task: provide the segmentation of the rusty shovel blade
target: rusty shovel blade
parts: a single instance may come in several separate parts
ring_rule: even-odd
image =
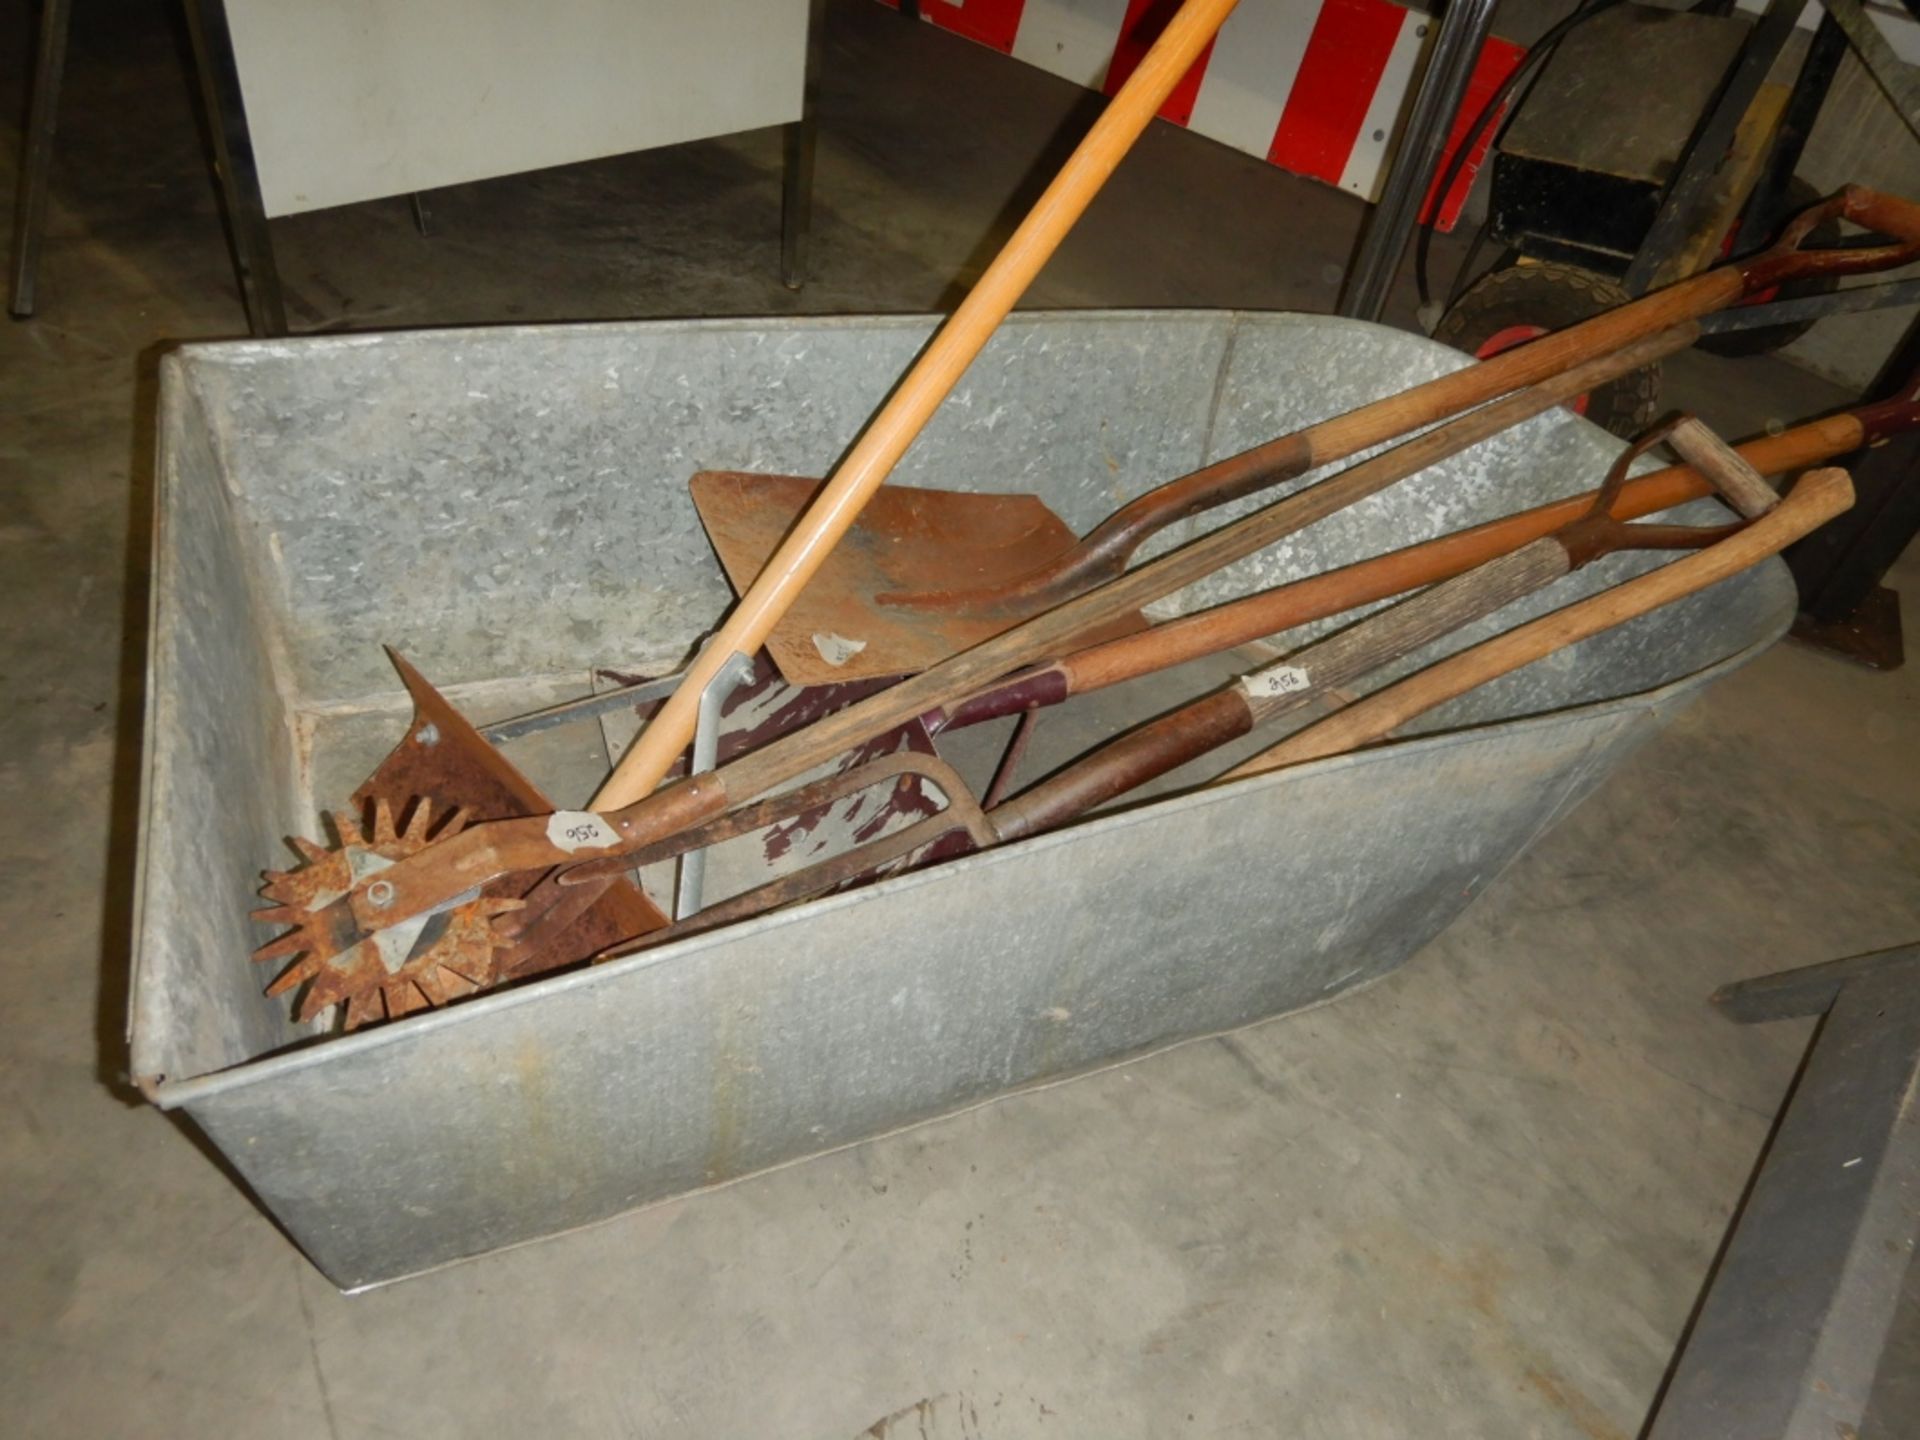
[[[1075,533],[1037,497],[883,486],[769,636],[767,649],[790,684],[810,686],[913,674],[1000,633],[1055,602],[1044,596],[989,605],[906,605],[888,602],[886,596],[989,591],[1016,581],[1077,546]],[[689,488],[705,528],[735,590],[745,593],[823,482],[799,476],[715,471],[694,475]],[[1144,629],[1146,621],[1136,613],[1089,632],[1087,644]]]

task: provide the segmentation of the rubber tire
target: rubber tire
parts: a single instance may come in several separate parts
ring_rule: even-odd
[[[1628,302],[1631,297],[1611,278],[1575,265],[1548,262],[1518,264],[1493,271],[1476,282],[1441,319],[1432,338],[1471,354],[1498,332],[1516,325],[1531,325],[1555,332]],[[1586,418],[1622,438],[1631,438],[1646,430],[1657,414],[1661,375],[1658,362],[1595,388],[1587,396]]]
[[[1741,357],[1771,353],[1804,336],[1817,323],[1817,319],[1756,329],[1704,335],[1697,342],[1697,348],[1724,357]],[[1780,286],[1776,300],[1789,300],[1831,293],[1839,289],[1839,277],[1812,277]],[[1787,185],[1785,217],[1795,216],[1824,197],[1809,183],[1796,177]],[[1805,249],[1828,248],[1841,239],[1842,225],[1836,218],[1817,226],[1802,244]],[[1759,251],[1772,237],[1741,248],[1741,256]]]

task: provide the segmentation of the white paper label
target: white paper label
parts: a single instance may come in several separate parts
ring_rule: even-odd
[[[618,842],[619,835],[601,816],[593,812],[559,811],[550,816],[546,831],[548,839],[556,846],[570,853],[579,849],[607,847]]]
[[[1242,683],[1248,694],[1255,698],[1266,698],[1308,690],[1313,683],[1306,669],[1288,665],[1278,665],[1245,677]]]
[[[854,639],[829,632],[816,632],[811,638],[816,649],[826,663],[835,667],[843,666],[851,659],[867,647],[867,641]]]

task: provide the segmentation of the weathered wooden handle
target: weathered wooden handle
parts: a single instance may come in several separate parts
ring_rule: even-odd
[[[1017,839],[1060,824],[1247,733],[1283,713],[1311,704],[1330,692],[1540,588],[1569,572],[1569,553],[1551,537],[1538,539],[1373,615],[1244,678],[1111,740],[995,809],[989,818],[1002,842]]]
[[[1689,323],[1584,363],[1553,378],[1464,415],[1139,566],[1099,588],[1053,608],[854,705],[732,762],[712,777],[728,792],[728,805],[753,798],[888,727],[954,701],[1024,665],[1064,652],[1076,637],[1173,592],[1479,442],[1607,380],[1692,343],[1698,327]],[[625,813],[638,822],[640,805]],[[651,799],[663,803],[670,790]]]
[[[693,734],[699,695],[731,654],[755,652],[986,343],[1232,9],[1237,0],[1187,0],[959,307],[946,322],[686,674],[682,683],[642,732],[591,803],[595,810],[613,810],[649,794],[666,774]]]
[[[1147,630],[1082,649],[1037,672],[1008,679],[958,706],[949,724],[972,723],[1120,683],[1200,655],[1213,654],[1449,578],[1559,528],[1583,514],[1597,492],[1588,491],[1158,624]],[[1791,474],[1885,436],[1920,426],[1920,405],[1903,400],[1825,418],[1740,445],[1738,453],[1765,475]],[[1688,466],[1674,466],[1627,481],[1611,512],[1621,520],[1637,519],[1711,494],[1710,481]]]
[[[1723,541],[1475,646],[1359,701],[1305,729],[1227,772],[1222,780],[1237,779],[1347,751],[1378,740],[1429,709],[1558,650],[1710,586],[1774,554],[1853,504],[1851,480],[1843,469],[1831,468],[1808,472],[1776,508]]]
[[[1668,443],[1698,472],[1711,482],[1737,513],[1750,520],[1767,513],[1779,503],[1778,493],[1765,480],[1758,469],[1717,434],[1695,417],[1689,416],[1678,423],[1667,436]]]
[[[1862,187],[1849,187],[1795,217],[1772,248],[1742,263],[1717,268],[1496,356],[1211,464],[1129,501],[1058,558],[1015,580],[984,590],[882,596],[886,602],[929,607],[1063,599],[1122,572],[1141,543],[1170,524],[1246,496],[1564,370],[1582,358],[1606,352],[1678,322],[1711,313],[1757,290],[1800,275],[1853,274],[1889,269],[1920,257],[1920,205]],[[1809,251],[1798,248],[1814,227],[1836,216],[1892,236],[1896,243],[1887,246]]]
[[[1384,664],[1400,658],[1567,575],[1572,563],[1566,549],[1553,537],[1542,537],[1385,609],[1242,680],[1238,685],[1247,695],[1256,727],[1325,693],[1350,684]]]

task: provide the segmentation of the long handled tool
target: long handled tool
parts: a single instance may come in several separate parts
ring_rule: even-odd
[[[1621,454],[1586,512],[1555,531],[1447,580],[1113,741],[996,810],[994,827],[1003,840],[1019,838],[1057,825],[1233,740],[1330,696],[1374,671],[1603,557],[1627,549],[1700,548],[1728,537],[1729,528],[1623,523],[1615,509],[1630,464],[1653,445],[1669,440],[1744,518],[1757,519],[1777,505],[1777,496],[1756,471],[1696,420],[1688,418],[1656,428]]]
[[[1135,499],[1079,541],[1038,498],[919,489],[883,492],[864,514],[766,635],[767,647],[790,682],[799,684],[914,673],[1122,572],[1141,544],[1166,526],[1340,460],[1684,321],[1706,315],[1781,281],[1816,274],[1853,274],[1890,268],[1920,256],[1920,211],[1907,201],[1851,187],[1803,213],[1762,254],[1703,273],[1560,332],[1207,466]],[[834,493],[803,477],[708,472],[694,477],[691,493],[732,582],[752,600],[777,562],[770,557],[815,496]],[[596,803],[606,809],[646,794],[671,760],[670,752],[650,749],[627,759]],[[1837,216],[1896,237],[1897,244],[1821,251],[1798,249],[1812,229]],[[678,732],[660,731],[661,747]]]
[[[425,915],[467,934],[468,907],[483,902],[482,888],[509,874],[546,871],[579,860],[636,854],[652,843],[750,802],[883,731],[967,694],[1021,666],[1055,655],[1084,633],[1191,583],[1397,481],[1590,388],[1690,343],[1698,327],[1688,323],[1484,407],[1240,519],[899,684],[715,770],[690,776],[615,812],[565,811],[469,826],[339,890],[322,891],[279,908],[274,917],[294,926],[266,949],[289,959],[316,991],[345,996],[379,983],[385,969],[380,936]],[[570,924],[574,907],[594,898],[584,886],[563,899],[548,890],[540,923]],[[525,926],[499,937],[504,946],[532,943]]]
[[[748,917],[872,874],[938,839],[944,843],[921,858],[941,858],[979,848],[983,830],[997,845],[1055,827],[1287,714],[1340,697],[1344,687],[1608,554],[1633,549],[1693,549],[1716,544],[1744,527],[1625,524],[1618,513],[1629,466],[1651,446],[1669,440],[1739,514],[1752,522],[1780,503],[1758,472],[1696,420],[1680,419],[1650,432],[1620,456],[1583,513],[1554,531],[1450,579],[1108,742],[1010,801],[982,812],[965,789],[944,776],[934,781],[950,803],[940,815],[730,899],[695,918],[611,952],[622,954]],[[653,854],[740,834],[804,798],[817,798],[824,784],[737,812],[661,843]],[[831,786],[847,794],[883,782],[891,770],[835,776]],[[565,875],[563,883],[585,883],[600,867],[591,863]]]
[[[613,809],[648,793],[664,777],[692,736],[700,694],[733,654],[754,654],[783,615],[1039,271],[1235,5],[1236,0],[1187,0],[1014,233],[781,543],[687,675],[594,799],[595,809]]]
[[[1853,487],[1845,470],[1830,468],[1808,472],[1773,513],[1698,555],[1688,556],[1484,642],[1346,707],[1226,772],[1222,780],[1242,778],[1344,752],[1378,741],[1426,711],[1547,655],[1702,590],[1777,552],[1853,504]]]

